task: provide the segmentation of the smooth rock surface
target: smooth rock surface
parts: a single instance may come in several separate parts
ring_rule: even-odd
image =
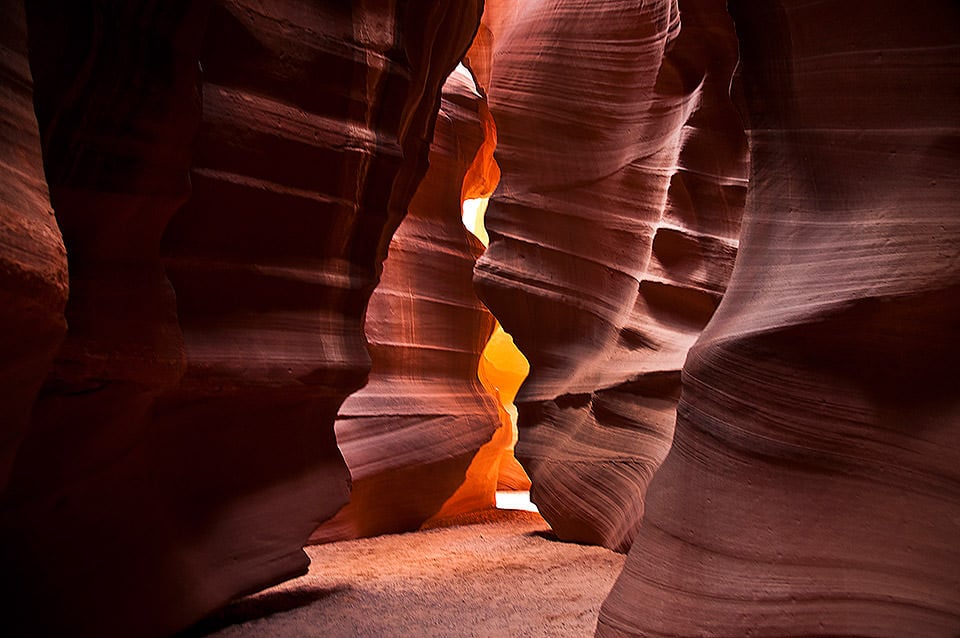
[[[642,516],[645,486],[669,448],[679,387],[679,371],[687,352],[719,302],[735,257],[746,174],[746,141],[727,92],[736,59],[736,39],[722,2],[608,2],[591,4],[561,0],[536,3],[495,2],[490,4],[470,59],[489,80],[489,97],[499,136],[497,155],[504,177],[486,215],[491,244],[477,265],[475,279],[480,294],[528,359],[532,369],[518,396],[520,435],[516,453],[532,478],[532,498],[560,537],[627,550]]]
[[[483,245],[465,229],[460,215],[463,196],[487,197],[497,182],[474,165],[485,163],[496,140],[488,132],[491,126],[489,112],[468,70],[460,65],[446,81],[431,150],[429,169],[391,243],[379,285],[373,292],[366,314],[365,331],[373,364],[368,384],[345,401],[336,420],[337,439],[352,477],[351,502],[313,534],[310,540],[319,542],[414,530],[429,519],[493,506],[500,452],[509,444],[509,428],[503,430],[494,400],[482,387],[477,374],[481,353],[493,329],[494,319],[473,292],[472,271]]]
[[[960,214],[960,117],[956,108],[960,94],[960,6],[946,1],[921,4],[738,0],[729,2],[741,45],[743,111],[749,130],[752,169],[739,257],[723,303],[686,361],[674,446],[648,490],[646,517],[620,578],[601,610],[598,636],[955,636],[960,634],[960,382],[953,368],[960,351]]]

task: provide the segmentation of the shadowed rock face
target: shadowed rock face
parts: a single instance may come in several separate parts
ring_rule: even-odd
[[[955,636],[960,630],[960,380],[954,370],[960,324],[960,120],[956,107],[960,93],[960,7],[947,1],[922,4],[738,0],[729,2],[741,43],[743,110],[749,129],[752,170],[739,258],[724,301],[687,360],[674,446],[647,492],[647,514],[623,573],[601,610],[598,636],[755,635]]]
[[[477,462],[479,471],[467,477],[467,470],[483,445],[490,443],[500,425],[496,404],[480,385],[477,372],[480,354],[493,329],[493,318],[476,297],[472,284],[473,263],[484,248],[465,228],[461,220],[462,194],[488,195],[493,185],[481,169],[469,170],[490,155],[484,147],[493,144],[489,112],[469,72],[461,66],[447,79],[430,155],[430,167],[391,243],[380,283],[371,297],[366,316],[365,329],[373,365],[367,386],[350,396],[340,409],[336,425],[337,439],[354,481],[349,504],[314,534],[312,540],[325,541],[416,529],[431,517],[493,506],[499,451],[509,445],[510,431],[502,432]],[[457,502],[443,506],[457,492]]]
[[[234,597],[304,571],[302,545],[315,527],[347,501],[349,475],[334,441],[333,418],[344,397],[363,383],[370,363],[362,337],[362,316],[392,234],[422,177],[443,81],[462,56],[480,19],[478,2],[367,2],[231,2],[29,3],[30,68],[50,195],[67,249],[70,273],[69,332],[42,389],[0,507],[0,558],[4,591],[14,592],[12,625],[25,621],[34,635],[166,635]],[[39,363],[55,337],[56,313],[47,313],[55,331],[32,354]]]
[[[952,367],[960,354],[960,115],[960,6],[949,0],[913,4],[829,0],[729,0],[672,0],[595,2],[492,0],[470,58],[498,124],[504,181],[486,216],[492,244],[475,271],[477,287],[533,364],[519,400],[522,456],[534,480],[534,500],[562,538],[634,549],[599,618],[598,635],[793,635],[950,636],[960,634],[960,382]],[[341,410],[342,442],[356,482],[355,506],[323,534],[359,535],[406,527],[487,492],[491,475],[471,476],[484,449],[496,459],[496,415],[475,382],[477,355],[491,324],[463,280],[476,250],[451,212],[468,193],[462,172],[480,143],[477,94],[451,84],[432,183],[419,192],[443,82],[467,47],[479,19],[479,2],[144,1],[120,3],[2,3],[0,195],[0,578],[4,628],[23,635],[169,635],[231,598],[302,572],[307,536],[346,502],[350,477],[334,438],[334,419],[345,397],[364,383],[369,365],[362,319],[393,232],[410,206],[367,325],[377,367],[374,382]],[[738,93],[749,136],[751,183],[743,226],[747,140],[727,94],[739,45],[743,61]],[[439,296],[462,330],[419,322]],[[457,275],[436,282],[423,256],[431,252]],[[404,503],[395,489],[429,481],[431,491]]]
[[[489,98],[500,136],[497,155],[504,177],[486,215],[492,244],[477,265],[475,280],[480,294],[531,363],[531,372],[518,397],[520,438],[516,452],[531,476],[533,500],[560,537],[626,550],[642,516],[644,488],[669,448],[684,356],[719,303],[735,257],[746,174],[746,145],[741,124],[729,100],[728,87],[737,57],[736,40],[722,1],[581,3],[555,0],[538,3],[492,3],[469,58],[489,80]]]
[[[0,29],[0,190],[0,346],[0,411],[3,421],[0,431],[0,494],[6,486],[17,450],[29,427],[32,406],[66,329],[63,313],[68,289],[66,256],[61,236],[52,211],[40,153],[40,139],[32,98],[32,81],[27,56],[26,18],[22,1],[5,0],[0,6],[4,19]]]

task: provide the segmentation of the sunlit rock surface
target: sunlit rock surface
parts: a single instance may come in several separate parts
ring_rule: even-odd
[[[67,267],[65,250],[50,203],[40,150],[40,137],[33,105],[32,79],[27,58],[26,18],[22,1],[4,0],[0,5],[4,18],[0,28],[0,189],[0,415],[0,494],[6,486],[20,442],[28,430],[32,406],[66,329],[63,312],[67,296]]]
[[[504,427],[508,427],[512,433],[510,446],[502,451],[498,473],[498,490],[517,490],[528,492],[531,485],[529,477],[514,455],[518,435],[517,428],[518,413],[514,401],[518,391],[529,372],[529,364],[514,343],[512,337],[497,324],[482,353],[478,371],[478,375],[484,387],[498,402],[498,412]]]
[[[955,2],[893,3],[730,0],[741,44],[743,111],[749,130],[752,169],[739,259],[723,303],[687,360],[674,446],[647,493],[647,513],[623,573],[601,610],[598,636],[960,636],[960,380],[954,368],[960,349],[960,216],[956,207],[960,194],[960,42],[960,8]]]
[[[370,299],[364,327],[373,364],[368,384],[343,403],[336,424],[337,438],[353,480],[350,503],[312,535],[316,542],[418,529],[427,519],[493,506],[500,452],[509,445],[509,428],[503,431],[493,398],[481,386],[477,372],[481,352],[493,329],[494,319],[473,293],[472,268],[484,246],[466,230],[461,219],[461,202],[464,195],[488,196],[497,181],[489,175],[489,162],[495,138],[490,135],[490,114],[468,70],[461,65],[446,81],[430,154],[430,167],[392,241],[380,282]]]
[[[670,447],[682,360],[719,302],[735,257],[746,175],[746,141],[727,92],[737,55],[736,39],[722,2],[581,2],[553,0],[537,3],[491,2],[469,60],[488,81],[490,104],[500,135],[497,155],[504,177],[486,215],[491,246],[478,263],[475,280],[482,297],[531,363],[531,373],[518,395],[520,438],[516,453],[533,479],[532,497],[559,537],[626,550],[642,516],[644,487]]]
[[[363,383],[370,363],[362,338],[362,316],[389,241],[423,174],[443,81],[468,47],[480,17],[476,2],[290,2],[233,2],[28,3],[30,57],[49,193],[66,246],[70,268],[69,331],[39,397],[0,508],[0,557],[5,626],[25,625],[21,635],[153,636],[171,634],[232,597],[301,573],[307,565],[301,546],[314,528],[347,500],[349,476],[334,439],[333,418],[344,397]]]

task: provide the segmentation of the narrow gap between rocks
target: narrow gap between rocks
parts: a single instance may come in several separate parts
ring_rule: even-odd
[[[482,353],[478,369],[478,376],[484,388],[497,401],[502,427],[510,432],[510,444],[501,457],[498,472],[496,503],[498,509],[538,511],[530,500],[530,480],[514,453],[518,437],[517,419],[518,415],[514,400],[519,389],[529,372],[529,363],[515,344],[511,335],[497,322],[494,330]],[[490,241],[484,225],[484,216],[489,201],[488,197],[465,199],[462,206],[464,226],[486,246]]]

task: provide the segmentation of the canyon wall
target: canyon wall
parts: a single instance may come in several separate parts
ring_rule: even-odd
[[[0,583],[3,626],[16,635],[167,636],[235,597],[296,575],[307,567],[301,547],[311,534],[318,541],[406,529],[491,502],[509,419],[481,389],[476,375],[481,349],[494,324],[470,290],[471,266],[482,248],[460,227],[460,202],[491,193],[494,118],[504,178],[485,215],[491,243],[472,273],[478,293],[514,337],[533,368],[519,395],[520,455],[532,478],[534,500],[559,537],[632,552],[601,612],[597,635],[794,635],[951,636],[960,634],[960,381],[952,368],[960,353],[960,99],[960,7],[950,0],[912,4],[830,0],[490,1],[468,59],[478,83],[461,71],[441,87],[474,38],[483,2],[242,0],[26,3],[0,0],[7,20],[0,27],[0,356]]]
[[[333,421],[341,401],[364,382],[369,365],[361,319],[392,235],[423,175],[443,81],[460,60],[479,22],[480,2],[329,3],[185,2],[28,3],[29,54],[46,178],[68,256],[70,297],[64,314],[70,327],[45,380],[0,503],[0,558],[7,625],[34,635],[167,635],[235,596],[302,573],[308,563],[301,547],[313,529],[347,500],[350,476],[335,443]],[[50,292],[34,329],[39,343],[29,351],[37,370],[56,342],[64,286],[57,279],[57,238],[50,220],[34,240],[53,257],[45,264]],[[43,220],[42,188],[34,187],[34,201],[17,212]],[[27,176],[39,174],[33,153],[22,155]]]
[[[337,438],[353,480],[350,503],[312,535],[315,542],[413,530],[433,517],[451,516],[470,509],[493,508],[500,452],[509,444],[509,429],[503,432],[495,403],[477,379],[480,354],[493,329],[494,319],[475,296],[472,284],[473,266],[484,246],[466,230],[461,219],[461,198],[488,196],[496,184],[489,162],[494,140],[489,112],[468,70],[461,65],[446,81],[430,154],[430,166],[392,240],[379,285],[371,297],[364,323],[372,364],[368,385],[345,400],[336,422]],[[467,476],[472,463],[476,470]],[[457,493],[456,502],[447,503]]]
[[[960,191],[960,43],[960,6],[944,0],[913,5],[896,3],[730,0],[742,54],[741,100],[751,148],[751,177],[739,257],[723,303],[687,359],[673,448],[648,489],[646,517],[622,574],[600,612],[599,636],[960,636],[960,379],[953,369],[960,350],[960,216],[956,210]]]
[[[487,80],[490,104],[499,131],[497,157],[504,175],[486,216],[491,246],[477,264],[475,280],[479,293],[529,360],[532,369],[518,396],[520,437],[516,452],[532,479],[532,498],[559,537],[627,550],[642,516],[645,486],[669,449],[684,357],[718,304],[735,258],[746,176],[746,141],[727,91],[737,56],[737,42],[722,1],[601,2],[590,6],[564,0],[534,3],[490,2],[469,60]]]
[[[67,328],[63,314],[68,292],[67,263],[62,238],[51,208],[47,184],[43,174],[38,124],[33,109],[32,79],[27,56],[26,17],[22,1],[4,0],[0,6],[5,19],[0,27],[0,202],[0,407],[4,422],[0,430],[0,494],[7,485],[20,444],[28,431],[33,404]]]

